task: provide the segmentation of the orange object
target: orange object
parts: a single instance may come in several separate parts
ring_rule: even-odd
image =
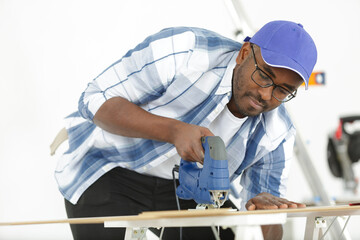
[[[311,76],[310,76],[308,85],[310,86],[319,85],[325,85],[325,73],[323,72],[312,72]],[[302,86],[305,86],[305,83],[303,83]]]

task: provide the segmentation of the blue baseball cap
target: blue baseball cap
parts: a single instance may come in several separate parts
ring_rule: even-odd
[[[306,32],[301,24],[288,21],[273,21],[266,24],[258,31],[257,31],[253,37],[248,37],[243,41],[253,43],[260,47],[262,56],[265,63],[273,67],[286,68],[295,72],[301,76],[305,83],[305,88],[308,89],[308,81],[317,60],[317,50],[314,42],[310,35]]]

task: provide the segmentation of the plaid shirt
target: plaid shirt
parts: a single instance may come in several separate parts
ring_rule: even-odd
[[[69,149],[60,158],[55,173],[59,188],[66,199],[75,204],[83,192],[94,182],[105,173],[118,166],[134,170],[141,173],[161,163],[177,153],[175,147],[169,143],[146,139],[125,137],[107,132],[93,124],[93,117],[101,105],[110,98],[120,96],[134,103],[150,113],[180,120],[184,122],[207,127],[224,108],[231,98],[231,86],[232,74],[241,44],[210,31],[197,28],[178,27],[165,29],[149,37],[104,71],[90,83],[80,97],[78,111],[64,119],[69,138]],[[278,108],[254,117],[249,117],[234,136],[226,147],[227,151],[231,180],[235,179],[242,173],[241,184],[243,188],[240,195],[244,202],[262,192],[268,192],[276,196],[284,197],[289,164],[292,157],[295,134],[295,129],[283,105]]]

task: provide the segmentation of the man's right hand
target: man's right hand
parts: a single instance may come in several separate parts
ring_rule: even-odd
[[[204,150],[201,143],[201,137],[210,136],[215,136],[208,128],[202,127],[196,125],[184,123],[179,121],[174,127],[173,136],[171,143],[175,145],[177,151],[181,158],[187,161],[196,162],[203,164],[204,156]]]

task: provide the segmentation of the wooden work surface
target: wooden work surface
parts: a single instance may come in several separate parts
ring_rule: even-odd
[[[313,207],[289,209],[262,210],[248,211],[235,211],[232,209],[218,209],[196,210],[185,210],[159,211],[143,212],[138,215],[124,216],[102,217],[78,218],[74,218],[58,220],[27,221],[11,222],[0,222],[0,226],[20,225],[41,224],[59,223],[80,224],[92,224],[116,221],[132,221],[156,219],[179,218],[204,217],[219,216],[253,215],[260,214],[274,214],[285,213],[290,217],[303,217],[311,215],[322,216],[330,216],[340,215],[360,215],[360,206],[339,205],[337,206],[327,206]],[[357,214],[350,214],[355,212]]]

